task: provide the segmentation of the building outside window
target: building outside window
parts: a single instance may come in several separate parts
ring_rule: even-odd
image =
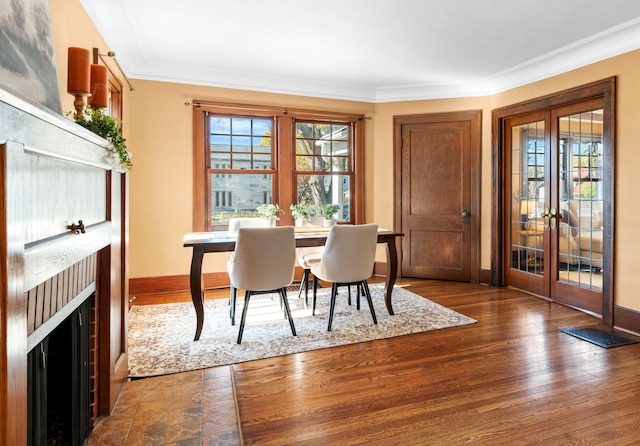
[[[285,224],[291,224],[289,208],[292,204],[303,203],[312,208],[317,216],[321,215],[323,204],[337,204],[340,210],[335,218],[340,222],[355,223],[361,189],[361,174],[357,166],[362,165],[362,117],[304,113],[304,116],[296,116],[292,113],[262,111],[259,107],[218,108],[214,106],[195,110],[197,122],[194,143],[194,176],[195,180],[194,230],[225,230],[231,218],[257,216],[256,208],[263,204],[278,204],[285,213],[280,215]],[[203,193],[196,193],[201,186]]]

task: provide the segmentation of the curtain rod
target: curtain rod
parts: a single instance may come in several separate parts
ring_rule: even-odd
[[[361,120],[372,120],[372,116],[358,115],[344,115],[311,111],[281,109],[269,107],[256,107],[228,104],[211,103],[203,101],[198,101],[191,103],[187,101],[183,104],[186,106],[192,106],[198,108],[208,105],[218,108],[224,108],[244,110],[249,110],[275,112],[279,112],[285,115],[292,114],[302,114],[336,118],[355,118]]]
[[[135,90],[125,73],[121,66],[116,58],[115,52],[109,51],[105,54],[100,53],[98,48],[94,48],[94,59],[96,59],[96,55],[102,59],[106,65],[105,57],[110,57],[115,63],[118,69],[122,75],[124,79],[128,85],[131,92],[135,92]]]

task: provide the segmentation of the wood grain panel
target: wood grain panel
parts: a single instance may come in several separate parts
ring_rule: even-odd
[[[87,229],[85,234],[70,234],[28,247],[25,251],[24,260],[24,286],[26,290],[33,288],[53,276],[68,268],[79,261],[98,251],[109,244],[111,240],[111,222],[105,222]],[[81,289],[76,285],[77,279],[73,276],[70,280],[70,285],[78,293]],[[80,275],[79,271],[73,270],[71,274]]]
[[[115,169],[121,170],[116,156],[109,148],[109,143],[92,132],[81,127],[60,115],[49,112],[12,95],[0,88],[0,117],[1,129],[0,140],[8,139],[14,141],[19,141],[29,153],[40,153],[48,157],[54,157],[102,168],[106,170]]]
[[[97,268],[100,279],[97,283],[98,287],[99,326],[99,413],[105,415],[111,411],[122,387],[127,380],[128,370],[127,344],[126,340],[128,323],[126,293],[128,289],[125,283],[126,277],[126,232],[127,208],[125,194],[127,187],[127,175],[111,172],[108,178],[108,187],[110,199],[108,205],[108,217],[113,223],[111,230],[111,244],[100,251],[97,258]]]
[[[44,286],[42,285],[36,288],[36,294],[35,292],[36,297],[34,301],[35,305],[35,312],[34,327],[37,328],[41,325],[43,319],[44,297]]]
[[[26,338],[27,322],[27,310],[22,279],[24,246],[23,239],[23,219],[22,208],[23,198],[21,184],[23,145],[9,141],[0,147],[0,201],[0,248],[2,253],[0,265],[0,290],[2,298],[0,300],[0,445],[26,445],[27,439],[25,426],[27,406],[26,398],[27,388],[26,374],[27,366],[27,342]]]
[[[480,153],[481,141],[481,111],[466,111],[394,117],[394,146],[396,214],[394,228],[404,233],[401,243],[402,251],[401,275],[405,276],[479,282],[479,196]],[[460,237],[449,237],[456,231]],[[429,233],[428,241],[423,237]],[[460,266],[450,268],[455,263]],[[455,261],[452,256],[459,256]]]
[[[90,270],[96,271],[96,264],[85,263],[68,271],[72,265],[112,243],[111,224],[108,220],[109,206],[119,206],[124,198],[119,195],[112,198],[106,176],[114,172],[121,176],[123,171],[108,142],[65,118],[14,96],[0,88],[0,143],[0,201],[0,248],[2,253],[0,267],[0,393],[0,444],[22,445],[27,443],[27,361],[28,331],[46,318],[51,322],[61,315],[71,296],[80,292],[81,282],[88,280]],[[125,264],[117,264],[119,272],[104,264],[102,281],[123,289]],[[87,234],[66,235],[66,225],[81,219],[88,225]],[[111,369],[108,364],[99,373],[107,377],[108,391],[120,389],[109,382]],[[118,381],[122,381],[121,372],[127,368],[126,359],[120,361]],[[113,326],[118,326],[121,333],[126,324],[121,320],[114,321]],[[119,245],[127,239],[120,233],[114,242]],[[106,413],[113,407],[108,399]],[[107,336],[107,350],[111,347]]]
[[[25,298],[27,305],[28,322],[27,333],[31,334],[60,310],[82,291],[96,280],[95,260],[97,255],[93,253],[55,276],[39,284],[25,293]],[[66,286],[59,286],[66,283]]]
[[[86,227],[106,220],[106,215],[106,173],[101,169],[34,154],[28,154],[25,158],[24,189],[24,206],[25,218],[30,223],[26,225],[26,244],[69,232],[67,226],[82,220]]]
[[[448,269],[459,270],[464,266],[461,262],[462,256],[459,248],[462,244],[461,236],[459,232],[438,231],[437,236],[429,231],[411,231],[412,242],[409,253],[411,264],[417,264],[425,268],[436,267],[446,271]]]

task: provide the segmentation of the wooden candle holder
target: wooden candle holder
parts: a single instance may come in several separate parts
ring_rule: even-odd
[[[74,96],[75,100],[74,101],[74,107],[76,111],[76,116],[82,116],[84,112],[87,102],[86,98],[92,95],[86,92],[78,91],[70,91],[69,93]]]

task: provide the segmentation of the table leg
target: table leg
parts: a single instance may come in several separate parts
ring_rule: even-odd
[[[204,254],[204,250],[194,247],[193,251],[190,274],[190,287],[192,300],[196,313],[196,331],[194,341],[199,340],[202,331],[204,319],[204,290],[202,272],[202,266]]]
[[[387,255],[387,266],[388,268],[385,286],[385,302],[389,315],[395,315],[392,307],[392,301],[391,297],[397,276],[398,265],[397,258],[397,252],[396,248],[395,237],[390,237],[385,240]]]

